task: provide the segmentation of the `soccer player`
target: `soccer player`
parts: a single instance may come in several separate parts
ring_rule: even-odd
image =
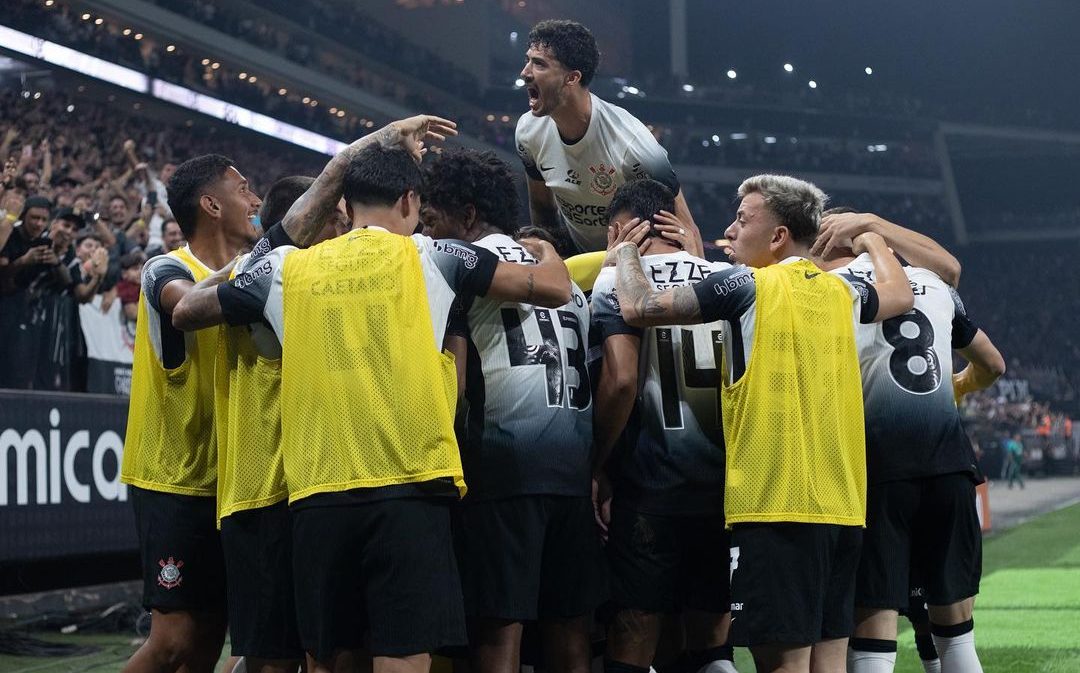
[[[280,378],[282,349],[273,332],[264,323],[223,327],[215,373],[215,419],[218,441],[218,517],[226,565],[229,629],[233,657],[244,656],[248,673],[290,673],[298,669],[303,657],[296,620],[292,566],[292,522],[286,503],[287,493],[281,451]],[[296,210],[288,222],[283,222],[291,206],[317,181],[311,177],[293,176],[277,180],[267,193],[260,214],[261,221],[292,227],[297,239],[316,243],[348,231],[348,220],[342,200],[320,232],[310,225],[303,232],[293,225],[298,218],[317,223]],[[257,265],[267,247],[239,258],[232,274],[242,274]],[[277,231],[268,238],[283,239]]]
[[[676,195],[676,215],[694,238],[696,254],[701,254],[701,240],[667,155],[647,127],[625,110],[596,97],[588,89],[601,58],[594,37],[585,26],[565,19],[539,22],[530,32],[526,63],[519,76],[525,83],[530,110],[519,119],[515,134],[516,148],[525,166],[532,224],[549,230],[561,238],[568,232],[575,253],[603,250],[607,242],[607,207],[617,188],[628,180],[647,176],[665,183]]]
[[[897,612],[909,605],[910,571],[916,573],[925,592],[933,638],[945,673],[976,673],[982,670],[974,646],[972,608],[981,573],[981,533],[976,506],[975,485],[983,480],[953,397],[952,350],[956,350],[970,363],[954,382],[959,395],[991,385],[1005,370],[1004,360],[985,334],[971,322],[956,291],[931,270],[910,265],[903,268],[914,293],[914,307],[905,313],[875,325],[860,325],[856,332],[863,385],[867,445],[868,489],[867,527],[856,582],[857,624],[848,659],[852,673],[890,673],[895,665]],[[827,219],[834,240],[871,229],[882,218],[835,208]],[[822,263],[823,267],[851,280],[875,281],[875,271],[867,256],[853,257],[843,252]],[[933,262],[909,251],[909,261],[932,266]]]
[[[188,335],[173,327],[170,316],[178,302],[192,286],[229,262],[240,248],[250,245],[256,234],[251,222],[261,203],[230,159],[219,155],[204,155],[179,165],[169,184],[169,205],[189,244],[145,264],[138,310],[131,394],[121,478],[130,486],[143,566],[143,604],[152,611],[151,636],[126,664],[125,672],[172,671],[183,665],[190,671],[211,671],[219,658],[226,630],[226,591],[224,559],[216,524],[217,441],[214,431],[214,367],[219,335],[218,328],[203,329]]]
[[[375,671],[427,671],[433,649],[465,642],[461,589],[450,537],[449,503],[465,490],[452,420],[457,395],[453,358],[441,352],[449,309],[457,294],[470,294],[557,308],[571,299],[568,273],[550,245],[537,244],[530,253],[539,261],[529,266],[501,262],[495,254],[463,242],[437,242],[413,233],[419,222],[421,172],[415,162],[420,155],[377,143],[360,151],[346,166],[343,189],[353,230],[305,251],[285,245],[268,252],[257,266],[228,283],[200,289],[180,318],[187,329],[224,319],[233,325],[268,321],[282,345],[282,451],[294,526],[294,579],[302,644],[322,671],[333,670],[339,659],[364,644],[373,653]],[[321,194],[323,205],[337,203],[339,194]]]
[[[593,329],[599,332],[603,354],[594,421],[597,452],[593,469],[602,520],[607,509],[602,504],[614,483],[607,546],[612,576],[613,600],[618,610],[608,631],[606,671],[626,673],[646,673],[653,663],[664,613],[685,612],[691,672],[717,659],[712,671],[728,673],[735,671],[727,641],[730,600],[727,574],[714,562],[728,554],[728,537],[723,519],[724,455],[719,402],[719,371],[722,358],[722,326],[717,322],[684,328],[667,325],[642,328],[628,325],[620,312],[614,268],[606,267],[597,279],[592,298]],[[643,261],[645,274],[654,289],[688,286],[732,265],[708,262],[685,251],[659,234],[651,231]],[[666,186],[650,178],[630,181],[618,189],[608,210],[614,228],[633,228],[674,210],[674,196]],[[623,445],[611,453],[625,431]]]
[[[847,282],[806,260],[817,233],[825,196],[815,185],[786,176],[759,175],[742,182],[737,217],[726,233],[735,261],[745,265],[715,273],[695,285],[656,290],[643,272],[637,247],[623,242],[616,250],[618,300],[625,321],[632,326],[691,324],[724,320],[724,370],[721,401],[726,449],[725,518],[731,529],[731,627],[734,645],[749,646],[759,671],[843,670],[852,623],[854,578],[865,515],[865,447],[861,387],[853,323],[882,321],[910,310],[913,300],[906,276],[880,236],[871,232],[855,237],[855,250],[869,253],[876,271],[877,284]]]
[[[446,346],[467,369],[459,394],[464,396],[464,424],[458,436],[468,493],[454,515],[454,534],[469,626],[473,670],[477,673],[519,670],[523,622],[539,620],[546,669],[586,673],[590,667],[590,617],[606,594],[605,566],[599,537],[593,523],[590,484],[593,397],[586,362],[589,333],[589,309],[581,289],[572,284],[570,301],[554,310],[523,303],[468,297],[458,301],[447,330]],[[518,210],[512,169],[492,154],[468,150],[446,150],[426,167],[422,220],[435,239],[459,239],[489,251],[505,262],[528,266],[537,263],[528,249],[512,238]]]

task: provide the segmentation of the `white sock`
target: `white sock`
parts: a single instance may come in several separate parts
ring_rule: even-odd
[[[974,632],[972,630],[954,637],[944,637],[933,634],[934,643],[939,655],[941,673],[982,673],[983,670],[975,648]]]
[[[738,673],[733,661],[721,659],[719,660],[715,660],[702,667],[697,673]]]
[[[942,673],[941,660],[939,659],[924,660],[920,659],[925,673]]]
[[[871,652],[853,649],[849,647],[847,654],[848,673],[893,673],[896,659],[896,652]]]

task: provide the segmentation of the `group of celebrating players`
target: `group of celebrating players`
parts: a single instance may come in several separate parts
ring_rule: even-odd
[[[429,115],[404,119],[356,141],[333,158],[317,178],[283,177],[260,199],[225,156],[203,155],[180,165],[168,186],[168,201],[189,245],[148,262],[143,275],[122,479],[130,486],[142,554],[145,606],[152,610],[152,632],[125,671],[212,671],[227,634],[247,671],[428,671],[432,652],[449,652],[475,673],[514,673],[521,666],[523,625],[537,623],[543,670],[583,672],[592,668],[594,617],[606,627],[604,670],[614,673],[734,671],[732,646],[749,646],[758,671],[892,671],[899,612],[910,608],[925,669],[964,673],[981,671],[973,640],[972,606],[981,573],[981,541],[973,491],[979,473],[953,398],[988,385],[1005,370],[1001,356],[967,316],[955,290],[960,264],[934,241],[872,215],[824,206],[827,196],[810,182],[764,174],[742,182],[738,215],[726,232],[730,262],[710,262],[664,151],[641,121],[588,92],[600,56],[589,30],[571,21],[545,21],[532,30],[523,72],[530,108],[517,125],[517,146],[527,173],[532,226],[518,230],[514,172],[492,153],[449,148],[425,158],[429,144],[456,134],[454,122]],[[563,262],[550,232],[568,233],[575,255]],[[953,375],[954,349],[970,364]]]

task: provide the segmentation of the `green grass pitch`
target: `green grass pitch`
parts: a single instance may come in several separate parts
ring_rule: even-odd
[[[1079,504],[1040,517],[987,540],[984,547],[984,573],[981,592],[975,608],[976,643],[986,673],[1080,673],[1080,508]],[[131,651],[130,638],[123,636],[59,636],[53,639],[64,642],[93,643],[104,648],[100,652],[79,658],[52,659],[0,656],[0,673],[61,673],[88,671],[107,673],[118,672]],[[899,640],[896,673],[922,673],[910,630],[903,627]],[[747,651],[739,649],[737,653],[737,665],[741,673],[751,673],[754,668]]]

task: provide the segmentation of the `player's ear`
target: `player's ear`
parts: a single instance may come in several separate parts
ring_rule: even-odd
[[[199,200],[199,206],[211,218],[216,218],[220,217],[221,211],[221,207],[216,198],[209,194],[203,194]]]
[[[477,215],[475,206],[472,204],[467,204],[464,209],[463,214],[463,220],[464,229],[467,231],[477,224]]]
[[[790,230],[784,225],[775,227],[770,244],[771,249],[780,249],[791,237]]]
[[[566,84],[580,84],[582,73],[577,70],[572,70],[567,73],[565,81]]]

